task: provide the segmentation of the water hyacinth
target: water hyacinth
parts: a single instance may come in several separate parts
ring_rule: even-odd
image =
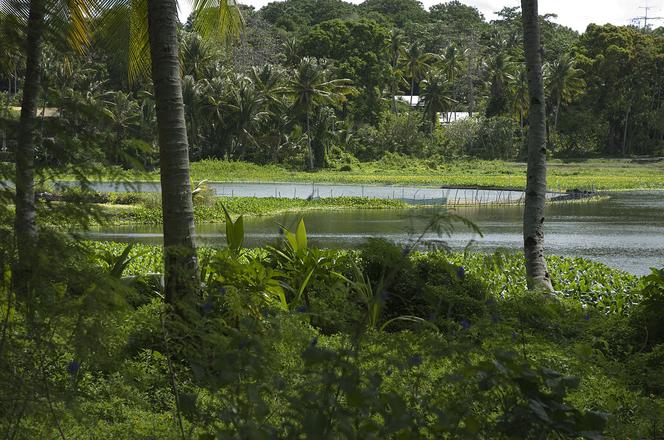
[[[470,329],[471,325],[471,323],[466,319],[462,319],[460,323],[463,330],[466,331]]]

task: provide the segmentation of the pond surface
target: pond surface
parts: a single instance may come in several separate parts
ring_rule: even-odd
[[[272,197],[304,199],[313,198],[342,197],[359,197],[406,200],[411,203],[433,204],[452,203],[464,203],[519,202],[524,195],[523,191],[462,188],[458,189],[409,186],[325,184],[321,183],[295,183],[277,182],[273,183],[259,182],[234,182],[230,183],[209,183],[205,185],[218,196],[253,197],[265,198]],[[160,192],[159,182],[142,182],[122,183],[101,182],[91,184],[91,188],[99,192]],[[69,186],[79,184],[75,182],[59,182],[60,185]],[[548,197],[556,195],[552,193]]]
[[[628,192],[612,194],[609,200],[590,203],[553,204],[547,207],[546,232],[546,249],[549,254],[589,258],[637,274],[648,274],[650,267],[664,267],[664,192]],[[383,237],[403,244],[413,238],[413,231],[421,233],[425,227],[430,208],[402,210],[350,210],[291,213],[268,217],[245,219],[246,245],[253,246],[274,243],[279,235],[279,223],[290,227],[302,216],[305,220],[310,241],[313,245],[332,248],[355,247],[365,242],[368,237]],[[522,247],[521,223],[522,207],[514,206],[459,207],[455,212],[477,223],[485,237],[478,236],[458,224],[452,238],[442,237],[453,249],[463,249],[472,241],[473,250],[489,252],[499,248],[518,250]],[[118,226],[90,231],[91,238],[122,241],[134,240],[152,243],[161,243],[161,228],[152,226]],[[223,247],[225,241],[223,225],[197,225],[198,243]],[[425,240],[438,240],[437,234],[425,234]]]

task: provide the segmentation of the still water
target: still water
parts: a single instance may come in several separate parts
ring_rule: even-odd
[[[664,267],[664,192],[630,192],[612,194],[608,200],[594,203],[554,204],[548,206],[546,224],[546,244],[548,254],[586,257],[637,274],[647,274],[650,267]],[[313,245],[334,248],[359,246],[369,237],[381,237],[404,243],[419,235],[425,227],[430,210],[424,208],[403,210],[350,210],[291,213],[268,217],[245,219],[246,245],[251,246],[273,243],[279,236],[279,223],[291,227],[300,217],[304,217],[310,241]],[[522,207],[514,206],[458,207],[456,213],[470,219],[480,227],[483,238],[458,224],[452,237],[442,237],[452,249],[463,249],[471,242],[473,250],[489,252],[501,248],[516,250],[522,247],[521,226]],[[95,239],[155,243],[161,242],[161,228],[152,226],[113,226],[91,231],[90,236]],[[198,243],[219,246],[225,243],[223,225],[197,225]],[[439,239],[435,233],[425,234],[425,240]]]
[[[227,183],[207,183],[206,187],[219,196],[268,198],[272,197],[300,199],[336,197],[360,197],[404,200],[414,204],[442,204],[448,202],[453,204],[470,202],[475,203],[508,202],[519,202],[524,196],[523,191],[462,188],[444,188],[390,185],[364,185],[342,184],[271,182],[231,182]],[[160,192],[160,186],[158,182],[125,182],[121,183],[107,182],[97,182],[90,185],[91,189],[100,192]],[[57,182],[61,186],[75,186],[78,182]],[[554,197],[556,193],[549,193],[547,197]]]

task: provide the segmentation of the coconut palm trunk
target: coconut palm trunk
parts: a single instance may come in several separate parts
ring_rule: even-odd
[[[538,0],[521,0],[528,85],[530,99],[528,141],[528,158],[523,230],[524,238],[524,247],[528,285],[531,290],[537,289],[549,292],[553,290],[544,255],[544,226],[545,216],[547,167],[546,160],[547,149],[546,134],[546,114],[542,68],[542,57],[538,16]]]
[[[182,299],[193,295],[199,287],[198,265],[194,243],[194,217],[189,169],[188,143],[181,84],[177,31],[178,17],[176,0],[148,0],[148,21],[159,145],[164,239],[165,293],[167,303],[176,304]]]
[[[45,15],[46,7],[45,0],[31,0],[29,14],[25,49],[26,57],[26,66],[17,147],[15,151],[16,171],[15,183],[16,189],[15,204],[16,208],[15,219],[15,233],[18,255],[18,262],[14,272],[14,283],[18,294],[27,294],[28,283],[34,266],[31,256],[37,234],[35,199],[34,166],[38,102],[41,85],[41,65]]]

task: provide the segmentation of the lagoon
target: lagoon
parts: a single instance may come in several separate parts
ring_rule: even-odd
[[[613,192],[608,199],[595,202],[557,203],[547,206],[546,233],[546,252],[553,255],[584,257],[639,275],[649,273],[649,267],[664,267],[664,192],[656,191]],[[291,228],[300,217],[304,217],[311,245],[334,248],[358,247],[370,237],[381,237],[401,243],[407,242],[422,232],[431,213],[430,207],[395,210],[347,210],[291,212],[274,216],[246,218],[245,225],[247,246],[257,246],[275,242],[279,237],[279,223]],[[476,222],[483,234],[483,238],[457,223],[454,234],[450,237],[440,237],[432,233],[425,234],[424,240],[443,239],[451,249],[462,250],[467,247],[476,251],[491,252],[497,249],[516,251],[522,247],[521,228],[522,206],[486,205],[456,208],[454,212]],[[149,243],[161,243],[161,228],[157,226],[126,225],[101,227],[89,231],[90,238],[103,240],[130,241],[134,240]],[[225,242],[223,225],[197,224],[198,244],[222,246]]]

